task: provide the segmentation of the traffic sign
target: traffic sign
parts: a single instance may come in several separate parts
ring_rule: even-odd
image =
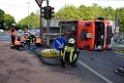
[[[57,50],[62,51],[62,50],[67,43],[65,39],[60,37],[59,37],[55,39],[53,43],[54,43],[54,48]]]
[[[41,7],[41,5],[44,0],[35,0],[39,7]]]

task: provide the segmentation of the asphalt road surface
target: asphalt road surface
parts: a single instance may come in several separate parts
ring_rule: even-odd
[[[79,61],[78,61],[80,65],[81,65],[87,69],[90,70],[88,71],[94,73],[94,77],[96,77],[96,76],[102,79],[103,80],[105,81],[103,82],[110,83],[123,83],[124,81],[124,77],[122,77],[114,73],[114,71],[120,67],[124,66],[124,57],[121,55],[117,54],[110,50],[106,51],[99,51],[101,52],[93,51],[86,51],[82,50],[81,52]],[[96,81],[98,82],[96,83],[102,83],[100,82]]]
[[[124,77],[114,73],[113,71],[119,68],[120,67],[124,66],[124,59],[123,55],[121,55],[117,54],[110,50],[106,51],[91,51],[81,50],[80,53],[79,58],[77,63],[78,67],[71,67],[69,66],[65,68],[61,67],[61,65],[59,64],[53,64],[55,65],[50,64],[46,64],[42,63],[34,52],[28,50],[24,50],[20,51],[14,49],[10,49],[10,42],[8,41],[0,41],[0,83],[123,83],[124,81]],[[60,62],[56,59],[52,59],[54,61],[54,60],[59,63]],[[49,61],[52,60],[50,59],[46,59]]]

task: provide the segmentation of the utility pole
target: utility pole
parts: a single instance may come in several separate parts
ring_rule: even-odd
[[[31,3],[27,2],[28,6],[28,31],[30,27],[30,23],[29,12],[29,4]]]

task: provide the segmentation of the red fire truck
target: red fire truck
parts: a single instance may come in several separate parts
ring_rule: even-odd
[[[68,20],[60,21],[59,24],[62,29],[63,33],[68,33],[70,34],[65,37],[67,40],[71,37],[72,37],[76,40],[76,44],[78,48],[89,50],[104,50],[111,49],[113,38],[113,30],[114,28],[112,24],[112,21],[100,19],[96,20],[72,20],[74,21],[70,20],[72,21]]]

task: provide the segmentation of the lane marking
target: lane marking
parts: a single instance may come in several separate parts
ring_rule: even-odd
[[[124,56],[119,54],[116,54],[118,55],[114,55],[120,58],[124,58]]]
[[[94,70],[81,61],[79,60],[78,62],[83,66],[89,70],[102,79],[108,83],[114,83],[108,79]]]

